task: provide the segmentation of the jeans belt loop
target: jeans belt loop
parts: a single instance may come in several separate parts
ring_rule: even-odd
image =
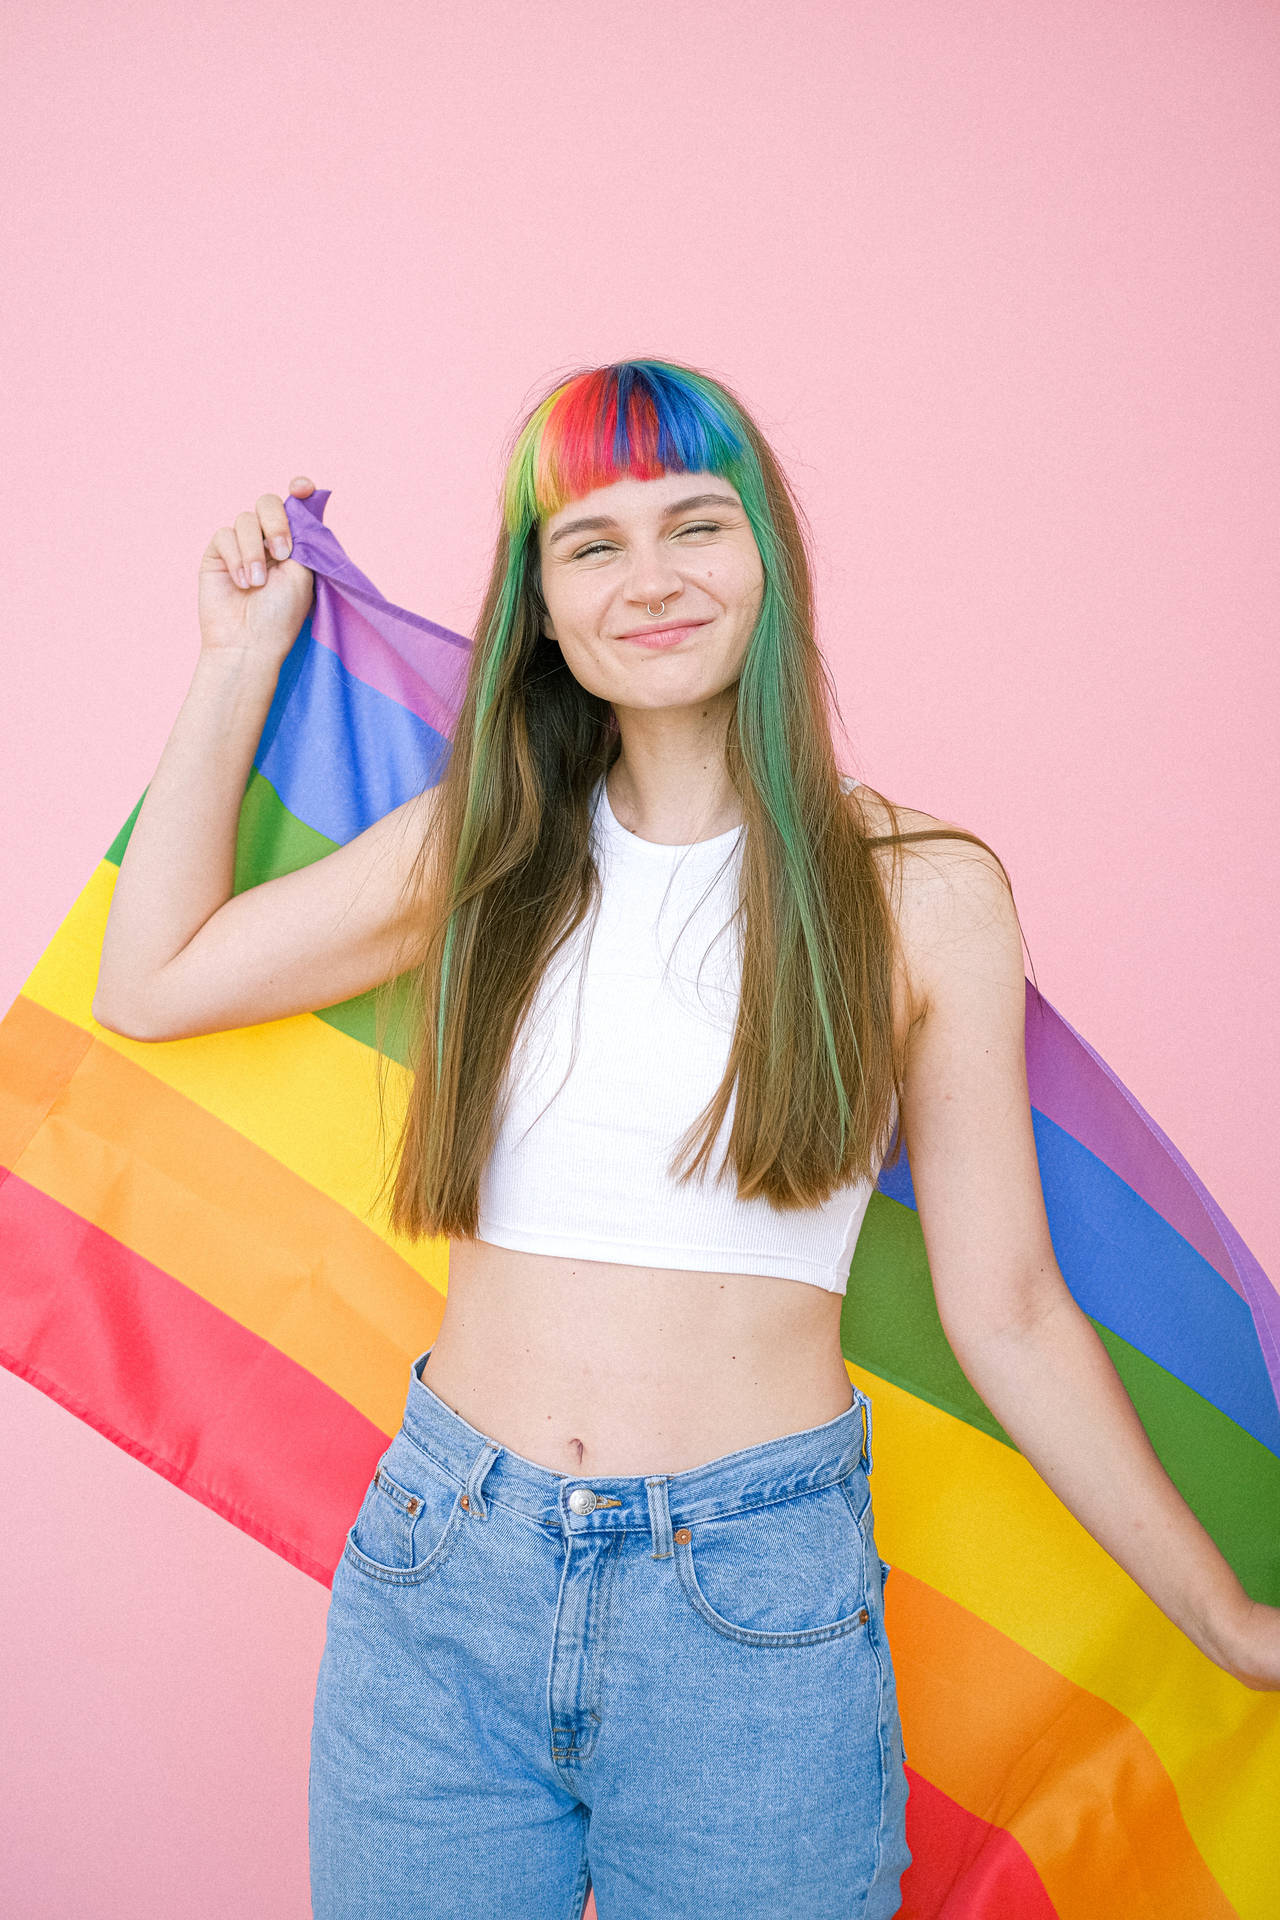
[[[487,1518],[488,1508],[482,1492],[482,1483],[502,1449],[494,1442],[487,1442],[476,1457],[467,1476],[466,1491],[469,1512],[481,1519]]]
[[[672,1558],[674,1550],[669,1502],[667,1491],[668,1476],[656,1476],[646,1479],[650,1522],[653,1544],[652,1559]]]

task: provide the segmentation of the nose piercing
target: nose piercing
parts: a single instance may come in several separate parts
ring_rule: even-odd
[[[647,602],[646,604],[646,610],[651,616],[655,614],[655,611]],[[656,612],[660,615],[665,609],[665,600],[660,603],[659,609]]]

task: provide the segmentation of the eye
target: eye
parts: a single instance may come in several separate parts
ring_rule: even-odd
[[[679,535],[702,532],[716,532],[722,530],[720,523],[705,522],[686,525],[678,530]],[[577,551],[573,558],[577,559],[588,557],[598,551],[607,550],[612,543],[597,541]]]

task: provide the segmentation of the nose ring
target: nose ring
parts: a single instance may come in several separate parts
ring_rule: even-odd
[[[646,610],[651,616],[655,614],[655,611],[647,602],[646,604]],[[660,615],[665,609],[665,600],[660,603],[659,609],[656,612]]]

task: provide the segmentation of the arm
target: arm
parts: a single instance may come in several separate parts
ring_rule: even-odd
[[[910,861],[899,920],[915,1006],[901,1112],[921,1224],[943,1328],[967,1377],[1027,1459],[1078,1520],[1172,1621],[1212,1659],[1251,1687],[1280,1687],[1280,1610],[1250,1600],[1224,1556],[1169,1480],[1098,1334],[1068,1291],[1054,1254],[1040,1183],[1025,1067],[1025,985],[1020,937],[1012,902],[998,868],[980,848],[957,840]]]
[[[214,869],[199,875],[188,853],[172,867],[172,906],[163,891],[163,877],[139,879],[133,917],[117,923],[117,965],[127,968],[135,930],[144,943],[151,915],[197,897],[191,878],[222,900],[166,961],[157,955],[145,972],[141,962],[110,991],[101,974],[92,1010],[100,1024],[136,1039],[156,1041],[229,1030],[335,1005],[394,977],[422,957],[409,882],[438,799],[430,788],[385,815],[347,843],[304,867],[227,897]],[[234,825],[229,834],[228,865],[234,853]],[[150,858],[161,861],[158,834]]]
[[[158,976],[232,894],[236,832],[243,792],[279,674],[277,661],[241,649],[201,650],[190,685],[143,801],[117,874],[100,956],[93,1014],[102,1024],[145,1037],[141,1031],[152,1016]]]
[[[141,1040],[178,1038],[266,1021],[335,1004],[392,977],[416,959],[412,906],[405,888],[437,803],[433,789],[413,797],[341,847],[307,866],[233,895],[237,829],[245,787],[284,659],[295,639],[312,598],[312,575],[292,558],[289,525],[282,498],[269,494],[212,539],[201,561],[199,605],[202,643],[191,684],[138,814],[114,885],[92,1010],[101,1025]],[[305,495],[313,484],[301,477],[290,490]],[[257,586],[245,569],[257,564]]]

